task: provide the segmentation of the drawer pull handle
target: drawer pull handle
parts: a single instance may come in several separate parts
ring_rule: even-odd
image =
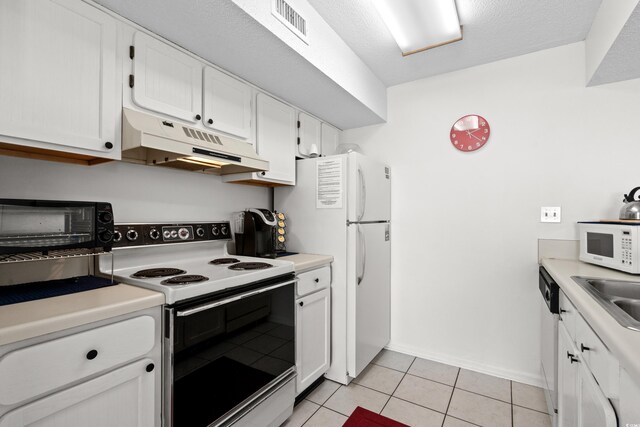
[[[563,313],[567,313],[567,310],[561,309],[559,310],[561,314]]]
[[[319,278],[317,278],[313,281],[315,281],[315,283],[319,283]]]
[[[299,307],[300,305],[302,307],[304,304],[303,300],[302,302],[301,300],[299,303]]]
[[[152,372],[154,370],[155,366],[153,363],[151,363],[146,366],[146,372]]]
[[[86,358],[89,360],[92,360],[96,358],[98,354],[98,351],[94,349],[92,350],[91,350],[86,354]]]
[[[571,357],[570,360],[571,364],[573,364],[575,362],[579,362],[579,359],[575,357]]]
[[[590,347],[584,346],[585,345],[581,343],[580,348],[581,352],[590,351],[591,349]]]

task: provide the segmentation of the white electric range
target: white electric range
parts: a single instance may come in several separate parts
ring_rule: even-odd
[[[227,251],[227,244],[231,241],[229,222],[181,224],[116,224],[114,228],[115,241],[112,254],[99,257],[100,273],[113,276],[116,281],[165,293],[163,359],[163,426],[236,426],[249,425],[256,420],[269,420],[268,425],[278,425],[291,415],[295,396],[295,279],[293,262],[231,255]]]

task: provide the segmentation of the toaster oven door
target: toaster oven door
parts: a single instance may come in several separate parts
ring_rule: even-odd
[[[91,247],[95,246],[96,226],[96,203],[77,203],[11,200],[0,200],[0,254],[11,254],[64,249]]]

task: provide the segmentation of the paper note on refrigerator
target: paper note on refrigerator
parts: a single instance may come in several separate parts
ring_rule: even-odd
[[[317,168],[316,173],[317,177],[316,190],[316,208],[331,208],[335,209],[342,208],[343,204],[343,187],[342,183],[343,177],[343,165],[342,158],[332,159],[317,160]]]

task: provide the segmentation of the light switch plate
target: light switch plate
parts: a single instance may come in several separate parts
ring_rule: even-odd
[[[547,223],[561,223],[561,207],[541,207],[541,214],[540,221]]]

